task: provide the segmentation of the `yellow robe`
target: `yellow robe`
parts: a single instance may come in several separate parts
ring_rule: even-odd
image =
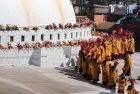
[[[122,79],[119,81],[118,90],[120,90],[120,91],[124,90],[126,85],[127,85],[126,82],[126,77],[123,79]]]
[[[88,67],[88,74],[90,75],[91,74],[91,70],[92,66],[91,68],[92,62],[91,58],[92,56],[92,48],[88,48],[90,49],[88,53],[87,52],[88,61],[87,59]]]
[[[108,84],[109,80],[110,68],[111,68],[110,65],[111,67],[110,63],[111,65],[110,61],[107,61],[106,64],[102,64],[102,82],[107,82]]]
[[[93,75],[93,61],[91,60],[89,60],[88,65],[88,74]]]
[[[110,71],[109,84],[111,86],[116,86],[116,85],[118,78],[118,71],[116,69],[112,71]]]
[[[109,56],[109,59],[111,59],[112,51],[112,43],[106,40],[105,43],[105,47],[106,45],[105,50],[106,56]]]
[[[132,61],[131,56],[132,55],[128,54],[126,56],[124,67],[126,69],[130,69],[132,66]]]
[[[124,41],[122,41],[121,46],[121,53],[124,54],[125,54],[125,45]]]
[[[83,74],[87,74],[88,70],[87,67],[87,63],[88,62],[84,61],[82,63],[82,72]]]
[[[128,39],[125,38],[124,41],[124,49],[125,53],[128,52],[129,47],[129,43]]]
[[[118,55],[117,46],[117,40],[115,39],[113,39],[112,44],[112,52],[113,54]]]
[[[94,52],[92,55],[92,59],[94,59],[90,62],[91,74],[91,79],[94,80],[92,79],[97,79],[98,78],[97,72],[96,74],[97,70],[93,68],[96,68],[97,65],[95,65],[95,59],[97,55],[97,46],[95,46],[92,48],[92,52]],[[97,77],[95,77],[96,75]],[[95,71],[96,71],[96,72],[95,73]]]
[[[102,63],[105,59],[105,48],[103,46],[99,46],[101,47],[98,47],[97,51],[97,55],[99,55],[97,58],[97,63]]]
[[[80,50],[78,56],[79,54],[79,70],[82,66],[82,50]]]
[[[129,51],[133,53],[135,52],[135,43],[134,38],[130,38],[129,40],[130,44],[129,43],[130,48],[129,46]]]
[[[122,50],[121,43],[122,42],[119,38],[116,42],[117,44],[117,55],[122,54]]]
[[[92,55],[92,59],[95,59],[97,56],[98,50],[97,52],[98,49],[95,45],[92,49],[92,52],[94,52]]]
[[[85,58],[85,54],[86,54],[83,50],[83,55],[81,59],[82,67],[82,72],[83,74],[87,74],[88,72],[88,65],[87,60],[83,59]]]
[[[99,79],[99,74],[101,73],[100,68],[100,64],[94,62],[93,65],[93,72],[92,79],[95,80]]]
[[[135,90],[137,89],[134,88],[127,90],[127,94],[140,94]]]

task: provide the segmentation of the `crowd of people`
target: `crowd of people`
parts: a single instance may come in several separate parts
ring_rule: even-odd
[[[100,33],[100,38],[96,39],[96,41],[88,41],[82,42],[81,46],[81,50],[79,52],[79,62],[76,68],[76,70],[79,70],[80,76],[81,74],[83,78],[87,78],[95,84],[99,81],[100,75],[101,73],[102,75],[102,85],[105,86],[106,86],[112,89],[115,89],[116,87],[117,82],[119,81],[118,86],[118,93],[123,94],[127,83],[127,77],[131,77],[131,69],[132,65],[131,54],[133,54],[135,51],[135,43],[133,35],[134,35],[133,33],[123,29],[124,28],[120,28],[112,31],[112,34],[102,33]],[[138,94],[138,93],[135,88],[134,85],[135,80],[132,77],[130,80],[131,85],[128,86],[127,90],[128,94]],[[122,58],[125,62],[122,71],[122,73],[119,77],[118,74],[117,65],[119,64],[118,60]],[[115,63],[112,65],[111,61]]]

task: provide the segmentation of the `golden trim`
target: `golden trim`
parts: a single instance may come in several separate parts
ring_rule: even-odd
[[[22,0],[22,3],[24,10],[25,15],[27,19],[27,24],[28,26],[32,25],[32,17],[30,13],[29,1],[28,3],[29,0]]]
[[[61,18],[61,19],[62,24],[64,24],[66,15],[65,16],[64,8],[61,2],[61,0],[56,0],[56,4],[60,14]]]

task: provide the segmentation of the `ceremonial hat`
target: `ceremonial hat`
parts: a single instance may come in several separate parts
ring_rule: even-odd
[[[133,36],[134,34],[134,32],[130,32],[130,36]]]
[[[106,55],[105,57],[106,59],[110,59],[110,56]]]
[[[123,30],[123,28],[121,27],[119,28],[117,29],[119,30]]]
[[[94,52],[96,51],[92,51],[92,55],[94,55]]]
[[[81,46],[81,49],[85,48],[84,44],[79,45]]]
[[[112,34],[115,34],[116,32],[116,30],[114,30],[113,29]]]
[[[135,79],[130,79],[130,83],[135,83]]]
[[[109,38],[109,36],[107,35],[102,36],[105,38]]]
[[[114,61],[114,65],[118,65],[120,63],[118,61]]]
[[[125,72],[126,74],[127,70],[126,68],[122,68],[124,74]]]
[[[102,42],[101,38],[97,38],[96,41],[96,43],[102,43]]]
[[[95,43],[95,41],[93,41],[92,40],[91,45],[94,45]]]

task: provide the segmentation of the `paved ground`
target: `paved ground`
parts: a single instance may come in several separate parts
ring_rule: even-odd
[[[65,68],[66,69],[58,68],[53,69],[51,68],[45,69],[33,66],[26,66],[22,67],[0,67],[0,94],[109,94],[110,92],[111,91],[104,88],[102,88],[100,84],[96,85],[96,86],[92,84],[88,81],[84,79],[81,79],[83,78],[72,70],[73,69]],[[132,76],[136,79],[139,74],[140,76],[140,53],[136,53],[132,56],[133,58],[133,63]],[[119,61],[121,62],[118,68],[120,71],[123,65],[123,61]],[[139,89],[140,87],[140,82],[136,81],[138,82],[136,84]],[[109,93],[104,93],[107,92]],[[113,90],[112,92],[114,92]]]
[[[84,92],[89,91],[93,91],[101,89],[100,87],[94,86],[90,84],[85,80],[81,79],[81,77],[74,76],[74,75],[71,71],[59,69],[60,68],[54,69],[42,69],[37,67],[31,66],[27,67],[1,67],[0,70],[0,94],[70,94]],[[72,75],[72,76],[69,75],[73,74]]]

